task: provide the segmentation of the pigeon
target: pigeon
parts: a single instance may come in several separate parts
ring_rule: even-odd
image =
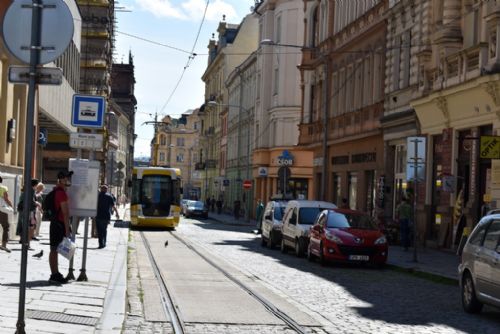
[[[33,255],[32,257],[39,258],[41,258],[43,255],[43,250],[42,250],[38,253]]]
[[[167,247],[168,245],[168,240],[166,240],[164,244],[164,247]]]

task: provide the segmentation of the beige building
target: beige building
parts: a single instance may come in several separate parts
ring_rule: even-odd
[[[254,124],[255,146],[252,159],[253,163],[253,175],[255,188],[254,201],[260,198],[267,202],[272,196],[286,194],[295,198],[301,198],[312,199],[312,153],[303,147],[298,147],[299,137],[299,128],[301,109],[301,74],[297,68],[301,58],[300,47],[304,40],[304,1],[264,0],[255,8],[255,12],[259,14],[259,35],[258,39],[261,44],[257,53],[257,83],[255,99],[255,120]]]
[[[200,109],[200,115],[202,124],[201,133],[202,152],[200,156],[202,163],[197,165],[196,169],[203,174],[204,184],[201,196],[203,200],[208,197],[224,197],[225,190],[227,150],[234,144],[227,141],[227,117],[229,105],[228,100],[228,95],[225,83],[230,73],[250,55],[257,47],[257,19],[249,13],[240,24],[230,24],[225,22],[225,18],[219,23],[217,40],[211,39],[208,46],[208,65],[201,79],[205,82],[205,103]],[[229,203],[223,202],[226,207]]]
[[[184,198],[200,198],[201,194],[202,180],[200,173],[195,170],[195,165],[199,162],[201,152],[200,145],[200,132],[201,124],[199,116],[199,109],[185,111],[179,119],[173,119],[168,116],[164,117],[157,126],[157,133],[156,137],[158,141],[157,151],[155,154],[157,157],[157,166],[167,166],[180,169],[182,177],[184,190]]]
[[[425,182],[420,186],[419,207],[419,240],[439,247],[456,248],[465,227],[473,227],[483,213],[483,206],[496,207],[500,204],[500,181],[497,176],[499,156],[496,144],[500,130],[500,7],[496,1],[475,1],[443,0],[445,1],[426,1],[427,11],[421,29],[429,34],[426,45],[421,47],[418,60],[418,88],[411,105],[416,111],[421,126],[420,133],[427,138],[426,173]],[[463,204],[463,215],[461,219],[453,214],[460,199]],[[496,149],[488,151],[488,143]]]

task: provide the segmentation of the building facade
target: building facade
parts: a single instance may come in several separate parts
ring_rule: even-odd
[[[418,61],[418,88],[411,105],[415,110],[420,123],[420,132],[426,139],[426,176],[420,187],[418,224],[420,241],[437,247],[456,248],[465,227],[472,228],[483,214],[484,206],[497,207],[500,199],[499,181],[497,175],[499,154],[493,154],[499,132],[500,101],[499,97],[500,63],[500,7],[496,2],[445,0],[441,2],[425,1],[429,15],[421,28],[429,34],[427,46],[420,53]],[[488,150],[490,144],[494,146],[494,150]]]
[[[300,128],[300,146],[313,151],[314,198],[325,200],[340,204],[341,199],[346,198],[351,209],[356,209],[378,215],[377,200],[377,191],[384,173],[384,143],[379,120],[383,113],[386,21],[387,1],[346,2],[321,1],[317,2],[304,1],[306,31],[301,70],[303,105]]]
[[[300,47],[304,38],[304,3],[300,1],[263,0],[257,5],[254,11],[259,14],[259,34],[258,38],[260,45],[257,54],[257,86],[255,98],[255,117],[254,128],[255,138],[253,154],[253,174],[255,190],[254,202],[261,198],[264,202],[277,195],[308,199],[313,199],[312,188],[312,153],[306,148],[298,147],[301,106],[301,86],[300,73],[297,68],[301,58]]]

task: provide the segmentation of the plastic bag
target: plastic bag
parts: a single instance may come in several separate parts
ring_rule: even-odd
[[[0,212],[7,213],[5,214],[13,213],[13,208],[8,205],[3,198],[0,197]]]
[[[70,238],[66,237],[64,237],[62,242],[58,245],[57,250],[57,252],[69,260],[73,257],[74,254],[76,249],[76,245]]]

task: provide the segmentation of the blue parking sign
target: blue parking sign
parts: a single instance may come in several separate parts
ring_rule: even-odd
[[[72,116],[72,120],[71,124],[76,127],[87,128],[102,128],[104,124],[105,102],[105,98],[101,96],[81,95],[75,94],[73,97]]]

